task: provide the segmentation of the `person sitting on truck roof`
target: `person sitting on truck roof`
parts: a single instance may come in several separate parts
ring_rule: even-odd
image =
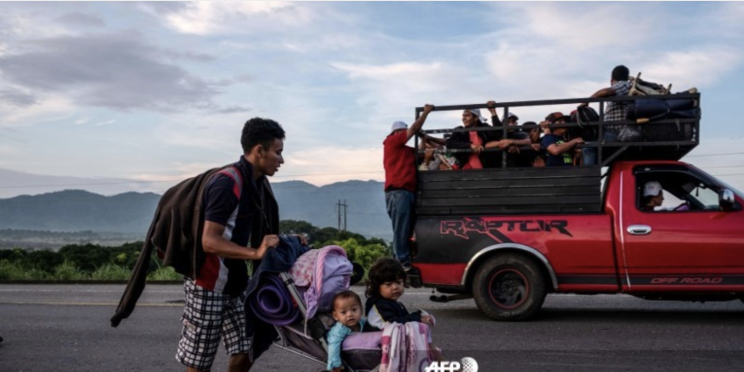
[[[601,89],[592,94],[590,98],[608,97],[615,96],[627,96],[633,84],[629,80],[629,69],[623,65],[619,65],[612,70],[610,83],[610,87]],[[620,140],[628,142],[639,140],[640,131],[635,128],[627,128],[628,138],[620,138],[620,134],[627,124],[613,124],[609,123],[603,125],[603,136],[602,140],[607,143],[614,142]],[[630,101],[613,101],[607,103],[606,109],[604,113],[604,122],[618,122],[625,121],[628,108],[632,102]],[[596,147],[587,147],[582,150],[585,165],[596,165]],[[580,103],[579,107],[587,106],[589,103]]]
[[[663,203],[664,199],[662,188],[660,183],[656,181],[650,181],[645,183],[643,190],[643,196],[641,202],[641,209],[644,211],[654,211],[656,207],[660,207]]]
[[[541,146],[547,150],[547,157],[546,166],[573,166],[573,152],[575,145],[579,144],[584,142],[582,138],[574,138],[567,142],[565,141],[564,136],[567,132],[567,128],[551,128],[552,125],[565,123],[569,117],[560,112],[555,112],[548,115],[545,121],[540,124],[547,130],[541,141]]]
[[[462,167],[461,169],[473,169],[492,168],[500,166],[501,162],[501,158],[500,153],[484,152],[485,146],[491,142],[500,140],[502,136],[502,131],[497,130],[487,131],[459,131],[458,129],[485,128],[489,127],[485,120],[481,115],[479,109],[463,110],[462,119],[463,126],[457,127],[456,129],[446,141],[446,147],[449,149],[472,149],[472,153],[462,152],[455,153],[455,156]],[[501,123],[497,115],[493,115],[492,120],[495,126],[501,126]]]
[[[618,96],[627,96],[633,84],[629,80],[629,69],[623,65],[619,65],[612,70],[610,83],[611,87],[600,89],[589,97],[594,98]],[[630,101],[613,101],[607,103],[607,107],[604,113],[604,122],[616,122],[625,121],[628,108],[632,102]],[[618,140],[618,136],[624,125],[622,124],[607,124],[603,126],[603,140],[606,142],[614,142]],[[581,103],[579,107],[587,106],[589,103]]]

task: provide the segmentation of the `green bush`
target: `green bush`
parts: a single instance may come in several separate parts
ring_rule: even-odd
[[[7,281],[23,281],[28,280],[33,281],[50,280],[50,274],[46,271],[35,268],[29,269],[8,260],[0,260],[0,280]]]
[[[79,270],[73,263],[69,261],[65,261],[60,265],[55,268],[54,273],[51,279],[59,281],[78,281],[85,280],[89,279],[87,275]]]
[[[24,267],[37,269],[43,272],[51,273],[54,269],[65,261],[62,256],[56,252],[47,250],[36,250],[27,252],[24,259],[22,261]]]
[[[96,244],[89,244],[82,245],[68,245],[61,248],[59,252],[63,257],[64,259],[84,273],[90,274],[99,267],[111,262],[111,248],[106,247]]]
[[[147,280],[160,281],[178,281],[183,279],[183,275],[176,273],[172,267],[163,267],[158,269],[151,273],[147,276]]]
[[[27,270],[25,274],[25,278],[22,280],[37,281],[42,281],[51,280],[51,274],[47,271],[36,268],[32,268],[34,269]]]
[[[106,264],[99,268],[94,271],[91,275],[91,280],[106,281],[125,281],[129,279],[131,271],[125,267],[114,264]]]
[[[13,280],[22,280],[18,278],[24,274],[24,270],[20,269],[19,267],[8,260],[4,259],[0,261],[0,280],[6,281]]]

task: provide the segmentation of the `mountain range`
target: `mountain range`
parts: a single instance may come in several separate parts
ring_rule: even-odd
[[[33,195],[22,195],[0,200],[0,229],[41,230],[66,232],[81,231],[91,231],[99,233],[120,233],[145,235],[153,216],[160,195],[152,192],[129,192],[108,196],[81,190],[65,190]],[[383,184],[376,181],[346,181],[318,187],[302,181],[290,181],[271,184],[280,207],[280,219],[304,220],[318,227],[338,227],[338,202],[346,203],[346,229],[370,237],[378,237],[391,241],[392,233],[389,219],[386,213]],[[341,217],[343,222],[343,205]]]

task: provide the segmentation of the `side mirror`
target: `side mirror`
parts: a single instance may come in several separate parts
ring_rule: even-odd
[[[723,211],[729,211],[734,209],[735,204],[735,200],[734,193],[729,189],[723,189],[719,194],[719,205]]]

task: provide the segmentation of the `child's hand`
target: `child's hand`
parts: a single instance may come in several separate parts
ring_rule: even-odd
[[[421,318],[421,322],[430,326],[434,326],[431,316],[427,315],[422,315]]]

